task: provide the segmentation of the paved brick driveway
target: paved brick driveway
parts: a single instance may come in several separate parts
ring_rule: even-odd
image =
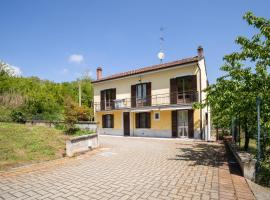
[[[102,149],[92,152],[76,158],[59,160],[40,165],[29,166],[7,173],[0,173],[0,199],[94,199],[206,199],[252,199],[254,198],[245,181],[242,177],[230,173],[227,163],[224,159],[224,149],[223,145],[211,143],[185,141],[174,139],[129,138],[101,136]]]

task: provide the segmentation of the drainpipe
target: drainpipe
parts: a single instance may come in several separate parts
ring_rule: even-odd
[[[199,85],[200,89],[200,94],[199,92],[200,96],[199,94],[200,98],[200,103],[202,103],[202,94],[201,87],[202,89],[201,84],[201,78],[202,80],[201,75],[201,69],[198,63],[197,65],[199,70],[200,76],[199,75],[200,80],[199,84],[201,85]],[[202,108],[200,108],[200,138],[203,139],[202,128]]]
[[[201,59],[199,60],[204,59],[204,52],[202,46],[199,46],[197,50],[198,58]],[[201,92],[202,88],[201,84],[202,78],[201,69],[199,65],[199,63],[197,63],[198,68],[200,73],[200,87],[199,85],[200,89],[200,103],[202,103],[202,90]],[[202,108],[200,108],[200,135],[201,139],[203,139],[202,124]]]

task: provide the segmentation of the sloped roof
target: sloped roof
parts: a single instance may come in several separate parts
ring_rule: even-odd
[[[109,80],[116,79],[120,78],[134,75],[158,70],[173,67],[178,65],[182,65],[191,63],[199,61],[199,57],[197,56],[193,57],[183,59],[170,62],[150,66],[137,69],[124,72],[116,74],[109,76],[96,80],[92,81],[92,83],[96,83],[105,81]]]

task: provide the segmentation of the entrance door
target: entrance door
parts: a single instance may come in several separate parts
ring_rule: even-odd
[[[177,113],[177,137],[188,137],[189,130],[188,121],[188,110],[178,110]]]
[[[130,136],[130,113],[128,112],[123,112],[123,124],[124,122],[123,126],[124,132],[124,136]]]

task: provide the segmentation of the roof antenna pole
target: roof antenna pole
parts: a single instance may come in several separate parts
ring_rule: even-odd
[[[164,57],[165,59],[165,55],[163,51],[163,44],[164,40],[163,33],[164,29],[162,26],[160,29],[160,35],[159,39],[160,45],[160,49],[158,54],[158,58],[159,58],[161,65],[163,62]]]

